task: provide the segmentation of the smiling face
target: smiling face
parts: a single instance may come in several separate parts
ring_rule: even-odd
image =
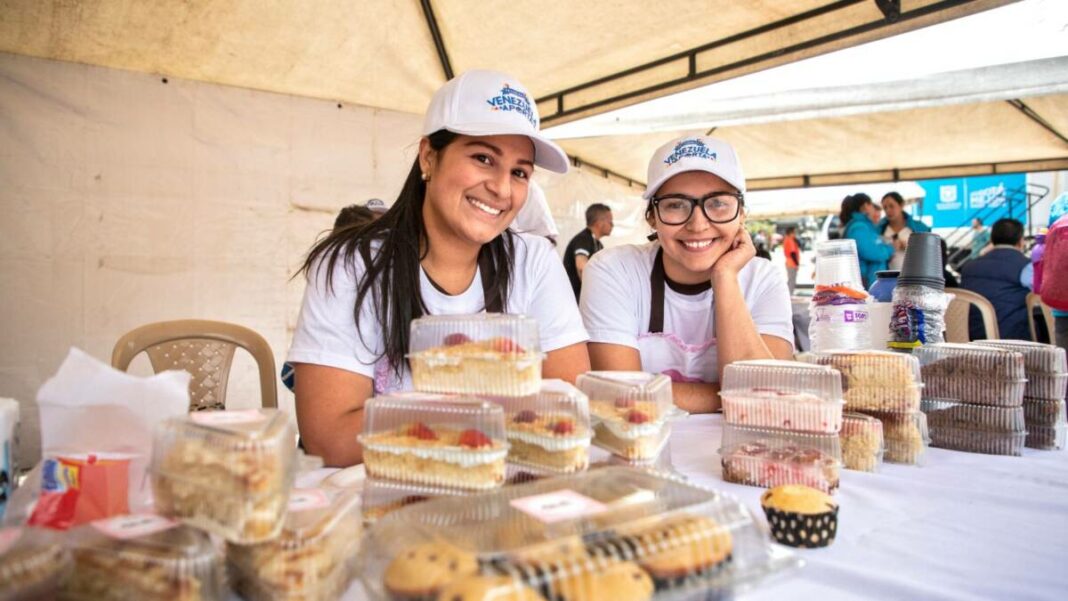
[[[744,214],[740,212],[736,218],[725,224],[714,224],[709,221],[699,207],[695,207],[690,219],[682,225],[668,225],[659,220],[654,210],[651,219],[651,225],[656,231],[663,250],[665,273],[673,281],[686,284],[710,281],[713,267],[718,259],[731,248],[737,234],[744,224]],[[702,171],[690,171],[676,175],[663,184],[656,192],[655,197],[678,194],[699,198],[714,192],[734,192],[738,191],[718,176]]]
[[[441,242],[453,247],[461,246],[477,248],[498,236],[511,222],[527,199],[529,179],[533,172],[534,148],[530,138],[521,135],[475,136],[461,135],[440,151],[434,151],[425,137],[421,142],[419,157],[421,170],[429,176],[423,208],[423,218],[433,247],[438,247]]]

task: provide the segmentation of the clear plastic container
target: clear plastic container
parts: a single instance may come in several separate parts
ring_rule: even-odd
[[[284,527],[278,539],[253,545],[228,545],[227,554],[235,589],[243,598],[250,601],[301,600],[331,600],[340,598],[354,577],[355,562],[362,533],[359,489],[326,488],[296,489],[291,494]]]
[[[812,351],[827,351],[836,349],[847,350],[857,350],[871,348],[871,331],[869,306],[865,304],[849,304],[838,306],[812,306],[810,313],[809,335]]]
[[[369,530],[361,559],[362,580],[371,599],[566,599],[570,601],[603,601],[625,599],[663,599],[726,598],[774,573],[799,564],[793,553],[771,544],[765,528],[742,503],[726,495],[629,468],[604,468],[573,476],[559,477],[464,498],[436,499],[406,510],[403,520],[383,520]]]
[[[816,272],[815,283],[819,286],[833,286],[848,287],[856,291],[858,295],[864,292],[855,240],[849,239],[838,239],[817,242],[815,250],[816,254],[815,262]]]
[[[845,410],[850,411],[888,411],[905,412],[918,410],[923,387],[920,381],[920,366],[916,358],[908,354],[880,351],[832,351],[824,353],[804,353],[798,357],[804,361],[833,367],[841,373]]]
[[[520,396],[536,394],[540,388],[542,356],[537,322],[532,318],[521,315],[492,314],[427,316],[412,321],[409,359],[413,384],[416,390],[427,392]]]
[[[843,465],[847,469],[859,471],[873,472],[877,470],[882,463],[884,452],[884,439],[882,422],[877,418],[858,413],[846,412],[843,416],[843,425],[839,434]]]
[[[808,434],[724,424],[722,443],[720,452],[724,481],[768,488],[786,484],[797,484],[809,486],[830,494],[838,489],[841,463],[841,453],[840,440],[838,434]]]
[[[71,559],[58,533],[44,529],[29,527],[0,528],[0,601],[36,601],[40,599],[54,599],[71,570]]]
[[[1022,432],[1026,430],[1024,407],[999,407],[983,405],[976,405],[936,399],[923,399],[922,409],[926,416],[932,439],[937,439],[936,431],[942,428],[971,429],[992,432]]]
[[[594,426],[594,444],[628,460],[651,460],[660,453],[670,434],[670,421],[684,414],[674,406],[670,379],[666,375],[640,372],[624,372],[595,371],[579,375],[577,379],[577,386],[589,397],[591,418]]]
[[[898,412],[868,412],[868,414],[880,420],[883,424],[884,448],[884,462],[918,466],[923,464],[928,446],[931,441],[926,416],[922,411]]]
[[[1062,400],[1049,400],[1024,398],[1023,407],[1026,423],[1029,429],[1033,426],[1044,426],[1051,427],[1066,424],[1066,402]]]
[[[402,508],[436,498],[447,496],[462,496],[470,493],[462,490],[392,481],[373,478],[369,478],[364,481],[361,504],[364,524],[369,525]]]
[[[509,447],[505,433],[503,407],[489,401],[467,397],[420,393],[400,393],[372,398],[365,405],[364,432],[358,438],[364,449],[364,462],[368,476],[395,481],[472,490],[495,488],[504,483],[506,458]]]
[[[981,340],[974,344],[995,347],[1017,352],[1023,353],[1026,375],[1028,379],[1024,394],[1026,398],[1063,400],[1068,392],[1068,360],[1064,349],[1052,345],[1020,340]]]
[[[589,463],[589,450],[592,433],[587,396],[575,387],[561,380],[545,380],[538,394],[524,397],[491,399],[505,408],[505,427],[509,445],[508,462],[557,473],[572,473],[585,470]]]
[[[1001,406],[1020,406],[1027,382],[1023,354],[998,348],[969,344],[939,343],[918,348],[913,352],[920,362],[926,397],[939,399],[954,400],[966,403]]]
[[[144,514],[120,516],[94,522],[70,531],[67,541],[74,559],[74,569],[64,588],[63,599],[78,601],[128,601],[136,599],[203,600],[223,600],[227,598],[225,566],[222,556],[207,533],[155,515]]]
[[[833,368],[801,362],[760,360],[756,361],[739,361],[725,367],[720,394],[725,422],[732,424],[818,433],[838,433],[842,424],[842,386],[840,373]]]
[[[297,456],[295,443],[296,431],[293,422],[285,413],[272,409],[258,409],[243,411],[201,411],[161,423],[155,433],[151,471],[156,510],[161,514],[177,518],[234,542],[246,544],[275,538],[281,529],[289,493],[295,477]]]
[[[1041,450],[1061,450],[1065,448],[1068,435],[1068,425],[1062,423],[1054,427],[1048,426],[1029,426],[1027,433],[1025,447]]]
[[[1021,455],[1026,442],[1027,432],[997,432],[972,428],[946,427],[931,428],[931,446],[952,450],[984,454],[1017,456]]]

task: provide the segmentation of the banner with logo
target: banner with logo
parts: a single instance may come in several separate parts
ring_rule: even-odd
[[[935,228],[954,228],[970,224],[971,219],[977,215],[981,217],[985,226],[989,227],[998,219],[1010,216],[1026,224],[1027,208],[1026,173],[918,181],[926,193],[920,213]]]

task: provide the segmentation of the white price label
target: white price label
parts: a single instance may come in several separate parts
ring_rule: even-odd
[[[178,523],[163,517],[153,514],[138,514],[134,515],[126,515],[92,522],[93,527],[110,537],[120,539],[130,539],[142,537],[175,527]]]
[[[291,493],[288,505],[288,511],[293,512],[298,512],[324,508],[330,506],[330,500],[325,491],[321,489],[294,489]]]
[[[602,512],[607,508],[604,504],[569,489],[520,498],[511,501],[512,506],[542,522],[548,524],[575,519]]]

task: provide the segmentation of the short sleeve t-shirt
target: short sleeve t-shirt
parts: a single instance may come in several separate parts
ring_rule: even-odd
[[[360,308],[360,331],[356,326],[353,316],[358,283],[364,268],[362,263],[354,267],[339,261],[334,270],[332,288],[327,290],[325,270],[314,269],[310,276],[293,340],[287,358],[289,363],[307,363],[334,367],[373,378],[375,393],[411,389],[410,373],[404,369],[402,379],[398,380],[383,353],[384,338],[377,319],[373,300],[367,299]],[[541,350],[547,352],[588,340],[576,305],[568,294],[568,281],[549,241],[535,236],[517,235],[515,243],[514,270],[505,313],[529,315],[538,321]],[[430,315],[477,314],[486,310],[480,272],[476,272],[469,289],[452,297],[437,289],[421,269],[420,274],[420,292]]]
[[[651,275],[659,243],[653,242],[645,245],[623,245],[600,252],[586,267],[580,308],[591,342],[617,344],[639,349],[639,339],[648,333],[651,310]],[[739,273],[738,279],[747,306],[759,333],[763,335],[772,335],[793,343],[792,312],[784,269],[765,260],[754,257]],[[688,351],[696,350],[707,354],[707,360],[714,364],[716,359],[715,330],[713,306],[715,293],[710,289],[691,295],[677,292],[670,287],[665,287],[663,332]]]
[[[913,232],[908,226],[904,227],[899,231],[895,233],[892,228],[888,226],[882,233],[882,239],[892,246],[898,239],[906,243]],[[902,266],[905,252],[903,250],[899,250],[895,247],[894,254],[888,262],[888,270],[900,270]]]
[[[564,266],[571,284],[576,300],[579,296],[582,282],[576,266],[576,256],[584,256],[588,259],[603,248],[601,242],[594,237],[592,232],[589,228],[585,228],[570,241],[565,250],[563,258]]]

